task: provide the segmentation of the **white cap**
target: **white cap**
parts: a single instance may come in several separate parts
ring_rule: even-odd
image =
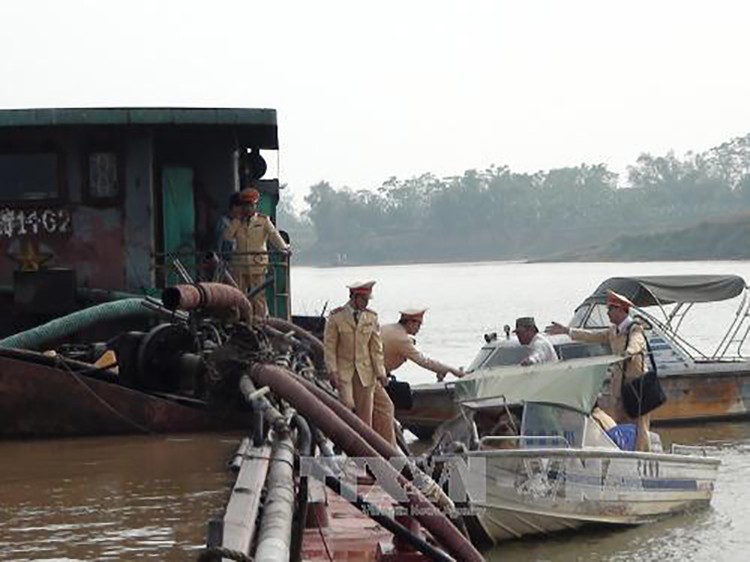
[[[429,309],[425,308],[407,308],[400,311],[401,318],[413,318],[421,320],[425,313]]]
[[[373,281],[366,281],[362,282],[357,282],[347,285],[351,293],[360,294],[365,294],[371,296],[373,286],[377,282]]]

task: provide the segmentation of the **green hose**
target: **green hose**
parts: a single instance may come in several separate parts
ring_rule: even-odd
[[[98,323],[127,318],[152,315],[153,311],[143,306],[143,298],[130,298],[105,303],[81,310],[26,331],[18,333],[0,340],[0,348],[12,348],[32,350],[39,350],[48,344]]]

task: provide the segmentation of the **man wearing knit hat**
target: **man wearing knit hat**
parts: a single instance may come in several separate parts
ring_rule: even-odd
[[[366,281],[349,285],[349,300],[345,305],[332,310],[326,322],[324,334],[325,362],[333,383],[338,389],[340,399],[349,407],[368,425],[373,426],[373,406],[375,391],[386,383],[386,377],[383,359],[383,349],[377,313],[367,307],[375,281]]]
[[[650,451],[649,431],[650,427],[650,414],[641,415],[634,420],[626,414],[622,399],[621,389],[623,377],[628,381],[643,375],[647,369],[645,361],[648,350],[643,327],[629,316],[629,310],[634,304],[624,296],[610,290],[606,297],[607,312],[611,325],[608,329],[594,330],[572,329],[555,322],[547,330],[553,334],[568,333],[573,340],[597,343],[609,343],[613,354],[625,356],[626,359],[614,365],[610,387],[613,400],[617,407],[613,416],[619,423],[635,421],[637,430],[636,451]]]
[[[280,235],[270,218],[257,212],[257,205],[261,195],[255,188],[245,188],[237,196],[242,209],[240,217],[234,217],[224,231],[223,237],[225,241],[234,243],[235,251],[232,257],[232,273],[239,289],[245,293],[250,289],[258,287],[264,283],[269,261],[267,244],[269,240],[276,249],[285,252],[289,252],[289,247]],[[265,290],[261,290],[255,294],[252,300],[254,314],[265,317],[268,313]]]

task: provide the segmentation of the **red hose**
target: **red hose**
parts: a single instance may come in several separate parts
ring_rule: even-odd
[[[252,306],[243,293],[238,289],[222,283],[202,282],[194,285],[181,284],[166,288],[162,293],[162,301],[165,307],[171,310],[192,310],[197,308],[228,309],[235,306],[239,309],[241,320],[248,322],[252,319]]]
[[[377,458],[382,456],[372,446],[330,408],[298,381],[293,373],[280,367],[262,364],[254,364],[250,371],[251,377],[260,385],[268,386],[277,394],[292,404],[298,412],[309,419],[345,451],[350,457],[364,457]],[[402,486],[407,493],[408,501],[415,518],[458,560],[464,562],[483,562],[484,559],[467,538],[462,535],[455,526],[397,471],[387,463],[383,463],[383,469]]]

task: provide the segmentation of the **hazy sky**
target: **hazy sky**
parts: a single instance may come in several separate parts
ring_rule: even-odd
[[[442,176],[502,163],[522,172],[585,163],[605,163],[620,172],[642,152],[700,151],[750,131],[750,75],[747,58],[750,7],[739,1],[479,1],[282,1],[0,0],[0,107],[149,106],[268,107],[279,110],[282,178],[299,198],[309,185],[324,179],[338,186],[375,187],[390,176],[407,177],[430,171]]]

